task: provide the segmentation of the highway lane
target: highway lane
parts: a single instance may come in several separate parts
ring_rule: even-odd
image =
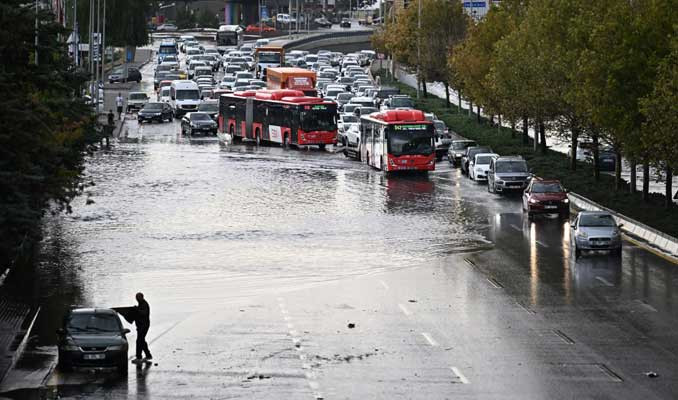
[[[331,152],[258,147],[250,143],[222,146],[213,138],[182,137],[178,122],[138,125],[131,115],[124,136],[111,151],[98,153],[89,160],[86,174],[96,185],[75,202],[73,215],[47,218],[41,261],[27,281],[12,283],[44,306],[36,331],[38,345],[54,345],[54,331],[69,304],[112,306],[130,304],[136,291],[144,290],[152,306],[150,346],[158,363],[131,370],[126,380],[113,373],[64,373],[56,371],[43,389],[15,392],[10,398],[152,398],[349,399],[372,398],[415,399],[572,399],[670,399],[678,390],[675,365],[678,354],[674,292],[678,282],[676,266],[627,242],[620,260],[600,253],[573,259],[567,242],[569,222],[546,218],[527,221],[516,197],[493,195],[443,162],[428,176],[387,176]],[[658,379],[645,376],[651,370],[659,374]],[[142,90],[152,90],[146,78]]]

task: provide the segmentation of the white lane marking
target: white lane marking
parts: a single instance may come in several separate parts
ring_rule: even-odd
[[[287,315],[286,315],[284,316],[283,317],[285,321],[290,321],[291,318]]]
[[[439,346],[438,342],[434,339],[432,338],[430,334],[426,332],[421,332],[422,335],[427,341],[431,346],[435,347]]]
[[[538,240],[534,241],[539,245],[543,247],[547,248],[550,247],[546,244]]]
[[[386,290],[389,290],[389,287],[383,280],[379,280],[380,285]]]
[[[470,382],[461,372],[458,368],[454,367],[450,367],[450,368],[452,371],[459,379],[463,384],[469,384]]]
[[[599,276],[595,278],[597,280],[606,286],[613,287],[611,286],[615,286],[614,285],[604,278]]]
[[[281,312],[284,314],[288,314],[288,311],[285,309],[281,309]]]
[[[513,224],[511,224],[510,227],[517,231],[520,231],[518,232],[522,231],[517,225]]]
[[[298,336],[298,332],[296,330],[292,329],[289,332],[291,336]]]
[[[503,287],[497,280],[491,277],[488,277],[487,280],[494,288],[498,289],[502,289]]]
[[[398,306],[403,313],[407,316],[409,316],[413,314],[402,304],[398,304]]]

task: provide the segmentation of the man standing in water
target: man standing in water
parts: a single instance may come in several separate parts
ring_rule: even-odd
[[[150,327],[150,307],[148,303],[144,298],[144,294],[140,292],[136,294],[136,299],[138,303],[136,310],[135,322],[137,327],[136,352],[136,357],[132,362],[136,364],[146,361],[152,360],[152,356],[149,350],[146,340],[146,336]],[[146,357],[142,359],[142,351]]]

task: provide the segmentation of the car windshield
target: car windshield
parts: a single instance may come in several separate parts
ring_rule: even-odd
[[[359,122],[359,120],[357,116],[351,115],[343,115],[342,118],[343,122],[346,123],[355,123]]]
[[[337,96],[337,100],[344,101],[350,100],[353,96],[352,94],[348,93],[341,93]]]
[[[311,131],[334,131],[337,129],[336,122],[336,109],[333,107],[329,107],[325,105],[320,105],[316,106],[311,106],[318,109],[313,109],[309,111],[301,111],[301,129],[308,132]]]
[[[612,227],[617,225],[611,215],[607,214],[582,214],[579,221],[579,226],[594,227]]]
[[[144,110],[148,110],[157,111],[161,110],[163,105],[162,103],[147,103],[143,108]]]
[[[170,88],[168,87],[166,87],[161,90],[161,97],[166,97],[170,95]]]
[[[522,173],[527,172],[527,166],[525,161],[503,161],[496,163],[496,172],[501,173]]]
[[[426,124],[414,124],[410,125],[396,125],[389,128],[388,137],[388,153],[395,156],[408,155],[430,155],[433,151],[433,129],[432,125]]]
[[[359,106],[355,104],[347,104],[345,105],[344,106],[344,112],[351,113]]]
[[[476,159],[476,165],[485,165],[490,164],[491,161],[493,157],[491,156],[478,156]]]
[[[218,110],[218,104],[216,103],[204,103],[200,105],[198,110],[204,112],[217,112]]]
[[[71,315],[66,326],[67,331],[74,333],[81,332],[95,333],[110,332],[120,332],[120,326],[116,316],[112,314],[94,313],[77,313]]]
[[[455,150],[463,150],[467,148],[468,147],[477,145],[474,143],[476,142],[455,142],[452,144],[452,148]]]
[[[190,90],[177,90],[176,93],[176,100],[197,100],[201,97],[198,90],[192,90],[188,89]]]
[[[390,103],[391,107],[407,107],[412,108],[415,106],[414,105],[411,99],[407,98],[393,98]]]
[[[558,183],[535,183],[532,187],[531,191],[535,193],[559,193],[563,192],[562,186]]]
[[[438,131],[444,131],[445,129],[445,124],[441,122],[434,122],[434,126],[437,132]]]
[[[210,120],[211,122],[211,119],[208,114],[200,113],[192,113],[190,117],[192,121],[201,121]]]
[[[129,97],[130,100],[144,100],[148,99],[147,95],[144,93],[131,93]]]

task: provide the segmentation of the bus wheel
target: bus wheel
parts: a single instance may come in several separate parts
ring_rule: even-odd
[[[232,142],[240,142],[241,140],[241,138],[240,137],[235,135],[235,132],[234,127],[232,124],[229,129],[229,133],[232,139]]]
[[[320,143],[319,148],[321,151],[325,151],[326,147],[326,145],[325,144],[321,144]]]
[[[289,135],[285,135],[283,139],[282,147],[286,149],[289,149],[290,145],[289,140]]]
[[[258,128],[255,132],[255,137],[256,145],[259,146],[261,145],[261,134],[259,129]]]

